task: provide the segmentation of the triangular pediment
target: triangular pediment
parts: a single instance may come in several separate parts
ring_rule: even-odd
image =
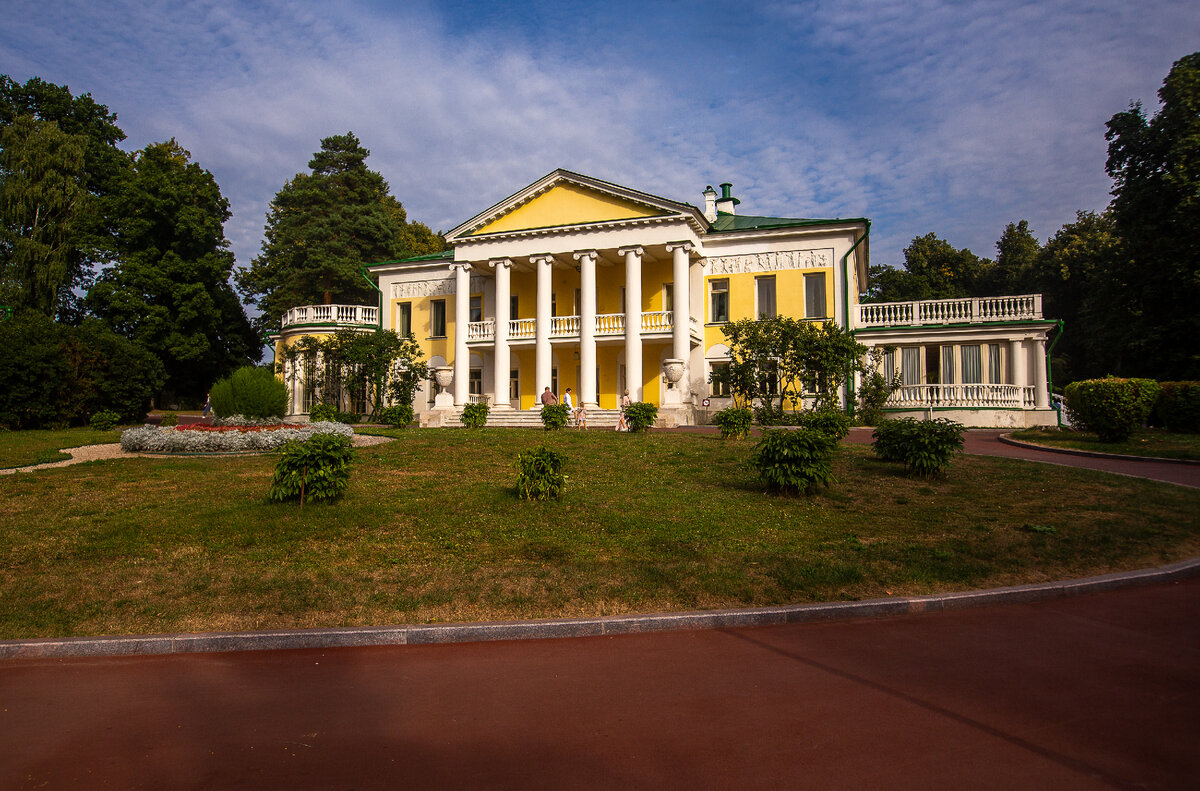
[[[557,170],[459,226],[446,235],[449,240],[538,229],[567,227],[634,220],[654,217],[691,216],[695,211],[694,207],[567,171]]]

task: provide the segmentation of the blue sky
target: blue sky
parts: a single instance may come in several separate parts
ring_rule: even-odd
[[[1006,223],[1026,218],[1043,241],[1080,210],[1101,210],[1109,201],[1103,124],[1135,99],[1155,110],[1156,92],[1174,60],[1200,48],[1200,4],[1172,0],[1059,2],[673,2],[248,2],[7,0],[0,36],[0,71],[22,82],[34,75],[91,95],[117,113],[130,150],[173,136],[213,173],[235,212],[225,229],[242,266],[258,253],[268,201],[308,161],[323,136],[353,130],[373,153],[367,163],[384,175],[412,218],[444,231],[559,166],[697,205],[705,185],[731,181],[744,213],[800,217],[871,217],[873,263],[900,265],[908,241],[931,231],[989,258]]]

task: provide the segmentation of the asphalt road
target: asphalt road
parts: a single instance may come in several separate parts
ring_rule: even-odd
[[[537,641],[60,660],[11,660],[0,663],[0,789],[441,789],[1019,789],[1196,788],[1200,769],[1200,579],[1051,601],[867,621]]]

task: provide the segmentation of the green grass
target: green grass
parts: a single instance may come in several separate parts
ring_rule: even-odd
[[[1103,442],[1093,433],[1069,430],[1049,429],[1029,429],[1015,432],[1013,436],[1020,440],[1058,447],[1106,453],[1151,457],[1200,460],[1200,435],[1169,432],[1163,429],[1147,428],[1135,432],[1127,441],[1117,443]]]
[[[0,638],[380,624],[596,615],[853,599],[1021,583],[1155,565],[1199,554],[1200,491],[1096,472],[994,458],[958,457],[944,479],[914,480],[875,458],[868,447],[844,445],[839,451],[833,488],[808,499],[765,496],[744,463],[753,444],[697,434],[626,435],[613,433],[486,429],[388,430],[398,441],[358,451],[347,496],[334,506],[265,504],[276,457],[113,459],[0,480]],[[568,483],[563,500],[529,503],[513,493],[517,452],[544,443],[568,454]]]
[[[0,431],[0,469],[32,465],[69,459],[69,455],[61,453],[59,449],[94,444],[120,442],[120,430],[96,431],[89,428],[72,428],[70,429],[31,431]]]

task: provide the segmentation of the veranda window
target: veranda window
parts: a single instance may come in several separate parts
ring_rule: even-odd
[[[963,345],[961,348],[962,384],[977,384],[982,382],[981,346],[977,344]]]
[[[912,386],[921,384],[921,372],[920,351],[920,347],[906,347],[901,350],[902,380],[903,385]]]
[[[1000,344],[989,344],[989,353],[988,357],[989,361],[989,379],[991,383],[996,384],[1003,383],[1003,379],[1002,354]]]

